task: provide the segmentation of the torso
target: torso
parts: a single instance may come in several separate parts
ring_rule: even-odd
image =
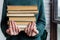
[[[37,5],[37,0],[8,0],[8,5]]]

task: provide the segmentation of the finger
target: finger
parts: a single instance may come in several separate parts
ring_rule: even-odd
[[[29,29],[30,23],[29,23],[26,28],[26,32],[29,37]]]
[[[19,30],[18,29],[16,22],[12,22],[14,23],[15,31],[17,34]]]
[[[33,30],[36,34],[37,29],[36,24],[37,23],[33,22]]]
[[[36,29],[32,30],[34,31],[34,33],[38,34],[40,32]]]
[[[11,29],[13,28],[9,28],[9,33],[10,35],[14,35],[13,31]]]
[[[29,25],[29,23],[25,29],[25,33],[27,33],[27,28]]]
[[[25,33],[27,33],[27,26],[25,29]]]
[[[31,32],[31,37],[33,32],[34,27],[32,26],[34,26],[32,21],[31,23],[31,28],[30,26]]]
[[[36,33],[32,32],[32,36],[38,35]]]
[[[18,35],[19,33],[19,28],[17,26],[16,22],[13,21],[13,23],[15,34],[13,35]]]
[[[16,32],[18,32],[18,34],[21,30],[17,25],[15,21],[16,28]]]
[[[36,28],[36,26],[35,22],[31,22],[31,30],[37,29]]]
[[[22,31],[21,30],[18,26],[17,29],[18,27],[18,32]]]
[[[11,21],[12,27],[14,34],[15,35],[16,35],[15,28],[16,28],[14,24],[14,21]]]
[[[27,32],[26,33],[27,28],[26,28],[24,30],[26,34]]]
[[[7,33],[9,34],[9,29],[7,29],[6,32]]]
[[[9,21],[7,23],[9,26]]]
[[[31,24],[30,22],[28,29],[29,36],[31,36]]]
[[[26,34],[27,32],[27,28],[28,27],[30,23],[28,23],[27,27],[24,29],[25,31]]]
[[[31,35],[31,22],[28,27],[28,33],[30,37]]]
[[[38,30],[34,30],[36,31],[32,32],[32,36],[34,36],[38,34],[40,32]]]
[[[32,22],[31,31],[32,29],[32,36],[36,35],[37,33],[36,34],[36,29],[35,22]]]
[[[10,26],[9,29],[11,34],[15,34],[13,32],[11,21],[9,22]]]
[[[18,26],[17,29],[18,34],[21,30]]]
[[[31,32],[34,28],[34,25],[32,21],[31,24],[31,28],[30,26]]]
[[[11,21],[9,21],[9,28],[12,28]]]
[[[36,27],[36,23],[34,22],[31,23],[35,26],[33,27]]]
[[[29,37],[29,30],[30,22],[27,27],[27,34]]]
[[[25,29],[25,31],[27,34],[29,23]]]

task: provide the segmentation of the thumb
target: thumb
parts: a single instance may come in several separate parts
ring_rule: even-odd
[[[7,28],[6,33],[9,33],[9,29],[8,30]]]
[[[35,32],[37,34],[40,32],[36,29],[34,29],[33,32]]]

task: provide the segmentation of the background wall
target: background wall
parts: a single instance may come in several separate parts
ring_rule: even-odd
[[[1,22],[1,18],[2,10],[3,0],[0,0],[0,22]],[[0,29],[0,40],[5,40],[5,38],[1,31],[1,28]],[[1,27],[1,24],[0,25]]]
[[[50,15],[50,5],[49,4],[50,0],[44,0],[44,10],[45,8],[44,12],[45,10],[46,22],[46,29],[48,33],[47,40],[50,40],[50,17],[49,19]]]
[[[49,0],[44,0],[44,6],[46,19],[46,24],[47,22],[46,27],[46,31],[47,29],[48,35],[47,40],[50,40],[50,30],[49,19],[50,16],[49,15],[50,12],[49,11],[50,7],[49,9]],[[1,21],[1,16],[2,12],[3,2],[5,0],[0,0],[0,23]],[[1,31],[1,27],[0,30],[0,40],[5,40],[6,39],[2,33]],[[0,24],[0,26],[1,26],[1,25]]]

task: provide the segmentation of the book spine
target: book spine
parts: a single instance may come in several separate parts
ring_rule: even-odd
[[[9,17],[9,20],[20,21],[36,21],[36,18],[34,17]]]
[[[37,6],[7,6],[7,10],[18,10],[22,11],[25,10],[23,11],[27,10],[25,11],[30,10],[37,10]]]
[[[37,11],[8,11],[9,14],[13,14],[11,13],[16,14],[23,14],[21,13],[25,14],[29,14],[27,13],[32,14],[37,14],[39,12]]]
[[[10,16],[14,17],[12,16],[18,17],[16,16],[20,17],[18,16],[22,17],[20,16],[26,16],[24,17],[29,16],[35,16],[35,14],[9,14],[7,13],[8,18]]]

